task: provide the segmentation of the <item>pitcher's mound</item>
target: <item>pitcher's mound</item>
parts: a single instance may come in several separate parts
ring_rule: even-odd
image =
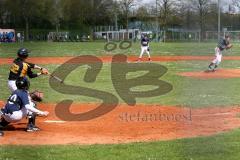
[[[230,78],[236,78],[240,77],[240,69],[219,69],[213,72],[202,71],[198,72],[200,71],[194,72],[183,72],[178,74],[178,75],[188,77],[190,77],[202,79],[206,79],[223,78],[225,79]]]

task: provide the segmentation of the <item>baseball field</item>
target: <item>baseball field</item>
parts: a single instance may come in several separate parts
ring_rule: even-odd
[[[151,43],[151,49],[152,61],[148,63],[147,59],[140,63],[136,63],[140,50],[140,43],[133,43],[131,47],[119,48],[119,43],[116,43],[117,48],[111,52],[104,50],[105,42],[68,43],[29,42],[22,44],[0,44],[0,103],[2,107],[10,94],[7,85],[7,79],[10,65],[16,56],[16,51],[22,46],[32,50],[28,61],[49,69],[50,72],[60,77],[68,71],[63,84],[48,76],[43,76],[31,80],[30,90],[39,90],[45,93],[43,102],[38,104],[39,109],[50,111],[49,117],[37,119],[37,125],[41,128],[41,132],[31,133],[25,133],[26,119],[19,123],[13,124],[4,130],[5,136],[0,138],[0,160],[31,159],[67,159],[72,160],[76,159],[103,160],[123,159],[130,160],[213,160],[239,159],[240,155],[240,105],[239,85],[240,71],[240,46],[237,42],[232,49],[224,53],[223,61],[216,72],[205,73],[210,62],[214,57],[214,49],[217,43]],[[159,86],[165,91],[151,94],[144,94],[156,89],[156,80],[165,84]],[[126,78],[126,82],[137,84],[125,90],[128,85],[122,78]],[[135,99],[136,103],[132,105],[132,98],[137,92],[140,96]],[[100,63],[96,66],[91,62],[91,58],[97,59]],[[73,104],[66,109],[66,100],[71,100]],[[103,103],[102,98],[111,103],[98,107]],[[128,67],[135,68],[123,75]],[[68,116],[73,115],[78,119],[73,120]],[[90,81],[91,73],[97,74]],[[152,74],[148,74],[148,69],[152,69]],[[126,62],[122,61],[126,55]]]

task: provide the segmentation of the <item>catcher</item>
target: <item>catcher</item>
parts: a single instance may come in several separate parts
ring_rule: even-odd
[[[25,48],[22,48],[18,50],[17,55],[18,56],[14,61],[10,69],[10,71],[8,79],[8,86],[11,92],[15,92],[13,91],[17,90],[16,81],[19,77],[24,77],[28,76],[30,78],[34,78],[38,77],[43,74],[46,75],[50,74],[49,73],[48,70],[39,66],[38,65],[26,62],[26,60],[28,57],[30,52]],[[37,69],[41,71],[38,73],[34,73],[33,74],[32,69]]]
[[[220,40],[216,48],[215,49],[215,58],[210,64],[208,67],[208,70],[206,71],[210,72],[214,72],[218,66],[220,64],[222,60],[222,56],[223,52],[225,49],[227,50],[233,47],[232,43],[231,45],[230,42],[230,37],[231,36],[227,35],[225,37]]]
[[[28,122],[26,131],[29,132],[37,131],[41,130],[35,125],[35,122],[36,116],[46,116],[50,113],[46,111],[41,111],[37,109],[35,104],[31,99],[28,90],[30,86],[30,83],[26,77],[21,77],[16,80],[16,82],[17,90],[14,91],[8,99],[6,105],[1,110],[0,108],[0,136],[3,136],[3,131],[1,131],[1,130],[9,124],[18,122],[23,119],[23,118],[28,117]]]

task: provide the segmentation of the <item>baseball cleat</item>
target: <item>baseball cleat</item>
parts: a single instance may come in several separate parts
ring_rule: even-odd
[[[4,132],[2,131],[0,131],[0,137],[4,136]]]
[[[28,126],[26,131],[29,132],[33,132],[40,131],[40,127],[39,129],[38,127],[34,125],[30,125]]]

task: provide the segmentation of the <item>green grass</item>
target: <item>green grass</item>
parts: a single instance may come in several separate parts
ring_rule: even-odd
[[[62,56],[68,56],[91,55],[96,55],[100,56],[107,55],[112,55],[118,53],[123,53],[127,55],[133,55],[138,56],[140,51],[140,42],[133,43],[132,47],[126,50],[122,50],[117,47],[117,49],[111,52],[107,52],[103,49],[106,43],[102,42],[94,42],[74,43],[66,42],[62,43],[46,42],[27,42],[22,45],[18,43],[0,44],[0,57],[15,57],[17,51],[20,47],[24,46],[32,51],[31,56],[39,57],[42,56],[51,56],[55,57]],[[162,43],[158,43],[152,42],[150,45],[152,55],[214,55],[214,49],[217,43]],[[236,42],[231,52],[235,55],[239,55],[240,45]],[[116,44],[119,45],[119,43]]]
[[[222,134],[215,136],[197,138],[168,141],[145,143],[120,144],[118,145],[93,145],[89,146],[73,145],[51,146],[0,146],[0,159],[9,160],[11,159],[18,160],[22,159],[27,160],[37,159],[40,160],[53,160],[62,159],[77,160],[81,159],[88,160],[152,160],[238,160],[240,156],[240,139],[239,141],[240,130],[238,129],[230,133]]]
[[[204,107],[227,106],[231,106],[240,104],[240,95],[237,93],[240,89],[239,82],[239,78],[221,79],[208,79],[204,80],[187,77],[182,77],[176,74],[181,72],[198,71],[203,71],[207,66],[209,62],[207,61],[184,61],[182,62],[165,62],[160,64],[168,68],[168,72],[163,77],[159,78],[173,85],[173,90],[167,94],[159,96],[147,98],[137,98],[137,103],[151,104],[172,105],[176,105],[194,107]],[[114,87],[111,78],[111,64],[107,63],[103,65],[103,67],[95,82],[93,83],[88,83],[83,81],[86,70],[86,66],[79,67],[68,76],[65,81],[66,85],[82,86],[83,87],[87,86],[89,88],[106,92],[111,93],[118,97],[121,103],[125,103],[119,96]],[[31,90],[37,89],[42,91],[45,93],[45,97],[44,102],[51,102],[56,103],[67,98],[79,103],[84,102],[99,102],[101,101],[95,98],[77,95],[65,95],[57,92],[52,89],[49,85],[48,78],[47,76],[43,76],[38,78],[31,80]],[[0,96],[0,100],[5,100],[10,94],[6,85],[6,81],[8,74],[9,65],[5,65],[0,68],[1,73],[5,73],[0,79],[0,88],[2,89],[2,93]],[[236,61],[224,61],[220,67],[227,68],[236,68],[240,66],[240,62]],[[146,73],[142,72],[130,72],[127,77],[132,78],[137,76],[135,75],[141,75]],[[133,89],[140,91],[145,91],[150,89],[149,86],[138,86]],[[58,65],[45,65],[44,67],[48,68],[52,72]],[[147,81],[151,82],[154,77],[149,77]]]

